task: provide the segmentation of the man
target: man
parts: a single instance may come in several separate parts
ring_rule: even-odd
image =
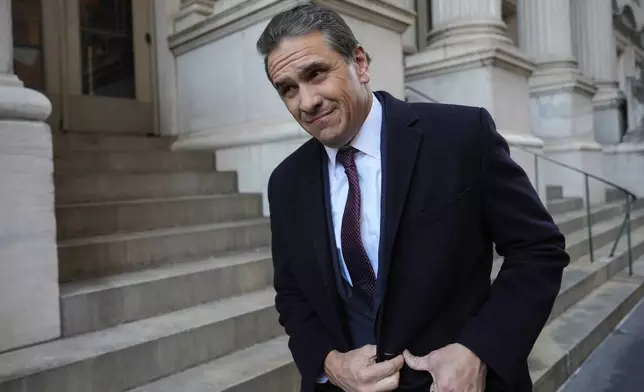
[[[291,114],[312,138],[275,168],[268,185],[273,241],[274,283],[280,321],[290,338],[289,346],[302,378],[301,391],[364,391],[521,392],[532,390],[526,359],[548,317],[560,287],[562,271],[569,261],[564,239],[519,166],[510,159],[507,145],[485,109],[462,106],[403,102],[382,91],[370,91],[369,57],[344,21],[334,12],[312,5],[301,5],[273,17],[256,44],[265,61],[266,74]],[[494,243],[506,262],[492,286],[490,280]]]

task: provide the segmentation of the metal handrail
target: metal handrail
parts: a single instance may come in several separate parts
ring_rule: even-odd
[[[542,154],[540,154],[532,150],[518,146],[513,146],[513,147],[529,153],[533,155],[538,158],[540,158],[555,164],[562,167],[569,169],[588,176],[592,178],[615,188],[637,199],[636,194],[621,186],[610,181],[606,179],[583,170],[569,165]]]
[[[631,234],[631,203],[634,203],[638,198],[636,194],[621,186],[606,179],[583,170],[569,165],[529,149],[517,146],[513,147],[531,154],[534,156],[535,170],[535,189],[539,192],[538,162],[540,158],[559,166],[576,172],[584,175],[585,182],[586,206],[586,215],[588,235],[590,262],[594,263],[594,254],[592,230],[592,217],[590,205],[590,195],[589,178],[592,178],[616,189],[624,193],[626,197],[625,208],[625,217],[617,237],[610,252],[610,257],[613,257],[618,243],[622,236],[625,228],[627,232],[627,246],[629,275],[632,276],[633,272],[633,263]],[[422,92],[410,86],[405,86],[405,88],[429,102],[435,103],[439,103],[439,101],[428,96]]]
[[[539,187],[538,162],[540,158],[559,166],[576,172],[584,175],[585,185],[585,194],[586,216],[588,235],[590,262],[594,263],[594,253],[592,229],[592,216],[590,206],[590,195],[589,178],[592,178],[616,189],[624,193],[626,198],[625,205],[625,216],[619,232],[611,249],[609,257],[613,257],[618,244],[623,234],[625,227],[627,232],[627,247],[629,275],[632,276],[633,272],[633,261],[631,235],[631,204],[635,202],[638,198],[636,194],[621,186],[599,176],[595,175],[583,170],[566,164],[544,155],[523,147],[515,146],[515,148],[534,155],[535,173],[535,187],[538,193]]]
[[[410,91],[424,99],[429,102],[433,103],[437,103],[440,101],[434,100],[436,99],[430,97],[422,92],[414,88],[409,86],[405,86],[405,89]]]

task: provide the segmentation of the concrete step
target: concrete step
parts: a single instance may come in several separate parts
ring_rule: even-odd
[[[590,261],[589,255],[584,256],[568,266],[564,271],[561,289],[550,316],[551,321],[563,313],[621,271],[628,267],[628,249],[624,238],[618,245],[613,257],[609,256],[613,243],[608,244],[598,250],[598,254],[606,255],[593,262]],[[631,251],[634,261],[644,255],[644,226],[632,233],[632,247]]]
[[[233,392],[276,391],[298,391],[299,375],[288,350],[286,338],[282,337],[251,348],[162,379],[129,391],[130,392],[202,391]],[[576,335],[576,327],[574,322],[579,315],[588,319],[594,319],[588,310],[604,305],[599,314],[606,317],[605,321],[600,321],[604,326],[616,323],[625,310],[616,305],[634,306],[638,296],[644,295],[644,279],[637,279],[623,281],[621,277],[607,282],[584,299],[575,308],[559,313],[557,318],[545,328],[530,357],[530,369],[535,381],[535,392],[551,392],[555,389],[541,389],[541,384],[547,381],[542,370],[548,358],[555,357],[562,353],[561,347],[557,347],[555,352],[549,352],[550,347],[544,347],[544,338],[547,343],[550,336],[554,336],[558,343],[566,343],[566,337],[576,342],[587,338],[584,330],[581,336]],[[583,354],[583,347],[574,347],[569,351],[576,355]],[[600,324],[592,330],[595,335],[604,333]],[[575,281],[570,274],[568,279],[563,280]],[[559,360],[557,366],[566,365]],[[243,369],[241,374],[234,369]],[[613,268],[618,266],[613,261]],[[644,271],[644,262],[641,263]]]
[[[583,198],[562,198],[560,199],[555,199],[547,201],[546,206],[548,210],[551,214],[562,214],[567,212],[576,211],[582,209],[584,205]]]
[[[199,152],[195,151],[187,152],[155,151],[110,152],[100,151],[73,151],[54,158],[55,174],[75,174],[105,172],[122,172],[127,173],[192,170],[213,170],[215,166],[214,154],[209,152]]]
[[[595,251],[605,245],[614,243],[624,221],[624,216],[617,216],[615,218],[597,223],[592,225],[592,243],[596,258],[604,255]],[[582,229],[568,235],[566,239],[567,244],[566,249],[570,256],[571,260],[576,260],[589,254],[589,242],[587,229]],[[639,210],[631,214],[631,227],[633,231],[644,225],[644,211]],[[624,237],[620,240],[624,241]]]
[[[127,136],[115,135],[93,134],[70,133],[66,134],[55,133],[53,136],[54,154],[59,156],[70,151],[170,151],[172,143],[174,139],[170,137],[142,136]]]
[[[117,233],[126,233],[156,229],[197,225],[252,218],[262,216],[262,206],[261,195],[232,193],[217,195],[190,196],[159,199],[137,199],[133,200],[68,204],[56,206],[56,213],[59,240]]]
[[[546,200],[562,199],[564,197],[563,192],[563,188],[562,186],[552,185],[547,185],[546,188]]]
[[[230,252],[267,246],[270,240],[269,220],[264,218],[186,227],[154,230],[134,233],[109,235],[78,239],[59,242],[58,250],[59,258],[59,278],[61,282],[93,278],[133,271],[160,265],[195,260]]]
[[[574,232],[587,227],[586,209],[583,209],[566,213],[553,215],[554,220],[562,233],[566,236]],[[591,220],[593,225],[619,216],[624,217],[625,215],[625,207],[623,203],[617,202],[591,207]],[[633,205],[633,211],[639,210],[644,207],[644,200]]]
[[[535,392],[554,392],[562,385],[620,321],[644,295],[644,276],[627,277],[622,274],[603,284],[589,295],[567,311],[548,324],[541,333],[529,358],[529,364]],[[644,260],[640,260],[638,263],[643,270]]]
[[[7,392],[41,391],[54,392],[86,392],[90,391],[119,392],[142,385],[282,335],[284,331],[277,321],[277,313],[273,306],[274,294],[273,290],[265,290],[206,304],[144,320],[125,324],[102,331],[54,341],[0,355],[0,391]]]
[[[610,248],[616,239],[621,227],[624,217],[616,214],[612,219],[606,220],[596,223],[592,227],[594,253],[597,259],[606,256],[610,253]],[[582,227],[573,232],[568,232],[562,231],[566,237],[566,250],[569,254],[572,262],[574,262],[589,255],[589,249],[588,232],[584,222],[586,218],[583,216]],[[631,216],[631,229],[633,232],[644,225],[644,211],[640,210],[635,210]],[[491,278],[494,279],[503,265],[503,258],[497,255],[494,260]],[[602,214],[613,208],[610,206],[608,210],[600,209],[595,210],[597,214]],[[626,232],[624,232],[620,243],[624,245]],[[574,217],[570,219],[579,219]]]
[[[134,389],[127,392],[172,392],[176,391],[205,392],[296,392],[300,390],[300,376],[294,363],[287,345],[288,339],[282,336],[185,371]]]
[[[69,283],[61,285],[61,313],[63,336],[69,336],[107,328],[126,322],[134,321],[233,296],[239,295],[271,286],[273,277],[270,249],[260,248],[252,251],[151,269],[85,281]]]
[[[167,172],[126,174],[120,173],[85,174],[81,175],[63,175],[55,177],[56,189],[56,204],[65,204],[85,202],[111,201],[146,198],[162,198],[233,193],[237,188],[237,175],[233,172],[218,172],[186,171],[184,172]]]

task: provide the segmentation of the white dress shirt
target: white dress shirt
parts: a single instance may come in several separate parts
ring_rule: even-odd
[[[361,208],[360,212],[361,228],[361,236],[365,250],[377,277],[378,271],[381,212],[381,150],[382,106],[376,96],[372,94],[372,105],[368,116],[350,145],[358,150],[355,157],[358,174],[361,197]],[[341,163],[336,161],[338,149],[324,146],[329,157],[328,166],[330,201],[336,247],[344,279],[352,286],[352,280],[342,254],[341,239],[342,220],[349,190],[348,178]],[[318,378],[317,383],[325,383],[328,379],[324,373]]]
[[[355,160],[358,172],[361,197],[361,208],[360,213],[362,242],[377,277],[378,271],[378,257],[380,233],[381,211],[381,144],[382,106],[376,97],[372,94],[372,105],[368,116],[350,145],[358,150],[355,156]],[[341,237],[342,221],[349,188],[348,180],[344,168],[341,163],[336,161],[338,149],[325,147],[329,158],[328,166],[331,212],[338,257],[345,280],[352,285],[352,281],[342,254],[341,243]]]

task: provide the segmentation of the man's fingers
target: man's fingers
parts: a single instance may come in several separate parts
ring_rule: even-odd
[[[387,392],[392,391],[397,389],[399,385],[399,381],[400,373],[396,372],[391,375],[384,378],[374,383],[372,387],[368,391],[381,392]],[[401,358],[402,360],[402,355]]]
[[[405,362],[401,354],[393,359],[369,365],[362,369],[358,375],[359,381],[364,382],[362,383],[374,382],[398,373]]]
[[[404,359],[408,366],[413,369],[419,371],[425,371],[429,372],[431,367],[430,368],[430,364],[431,352],[429,355],[422,357],[415,356],[406,349],[403,353]]]
[[[364,355],[367,358],[375,358],[377,354],[376,346],[374,345],[366,345],[362,347],[359,350],[363,356]]]

